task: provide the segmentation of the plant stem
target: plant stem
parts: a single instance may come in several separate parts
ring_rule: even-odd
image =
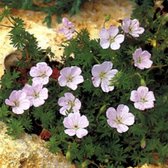
[[[152,66],[147,72],[149,72],[154,69],[156,68],[160,68],[168,66],[168,65],[154,65],[156,66]]]
[[[14,24],[10,17],[8,15],[7,18],[8,20],[13,26]]]
[[[99,64],[100,64],[99,60],[94,56],[93,55],[94,60]]]
[[[0,25],[1,26],[9,28],[14,28],[11,26],[9,26],[1,24]]]

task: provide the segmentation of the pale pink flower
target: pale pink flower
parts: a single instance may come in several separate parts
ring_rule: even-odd
[[[27,97],[30,101],[32,106],[33,105],[34,107],[38,107],[44,104],[46,99],[48,98],[48,90],[47,88],[43,88],[43,85],[41,84],[34,84],[32,85],[26,84],[23,88],[22,90],[27,94]]]
[[[130,18],[127,18],[123,20],[122,24],[122,28],[124,32],[129,34],[134,37],[140,37],[138,36],[144,32],[144,28],[139,26],[139,21],[136,19],[131,20]]]
[[[89,132],[85,129],[89,124],[89,122],[86,116],[84,115],[81,116],[80,113],[71,113],[66,117],[64,118],[63,123],[65,128],[67,128],[64,132],[70,136],[74,136],[75,134],[78,138],[82,138],[82,137],[87,135],[88,133]]]
[[[142,110],[149,109],[154,107],[154,103],[155,99],[154,95],[152,91],[149,91],[148,87],[142,86],[140,86],[137,90],[133,90],[131,93],[131,95],[130,100],[134,102],[134,107],[140,110]]]
[[[30,105],[30,102],[27,97],[26,93],[20,90],[16,91],[18,90],[13,90],[10,95],[9,98],[10,99],[5,99],[5,104],[12,107],[12,109],[13,113],[20,114],[24,113],[24,109],[25,110],[29,109]]]
[[[148,51],[144,50],[143,52],[141,48],[138,48],[138,50],[137,48],[133,54],[134,66],[140,68],[138,69],[142,69],[141,70],[146,68],[146,69],[151,67],[153,62],[153,61],[150,60],[151,56],[151,55]]]
[[[135,116],[131,113],[130,114],[128,106],[121,104],[119,105],[118,105],[117,109],[116,109],[112,107],[108,108],[106,112],[106,115],[108,119],[107,118],[107,123],[108,123],[110,127],[115,128],[116,128],[119,133],[127,132],[126,131],[130,128],[127,126],[130,126],[134,124],[135,120]]]
[[[62,28],[59,29],[59,32],[63,33],[68,40],[72,38],[74,34],[75,30],[75,27],[73,23],[68,20],[68,19],[64,17],[62,20]]]
[[[29,72],[31,77],[33,77],[32,81],[33,81],[34,84],[41,84],[45,85],[46,84],[49,82],[49,78],[52,73],[52,71],[51,67],[48,66],[46,62],[40,62],[36,64],[36,66],[31,67],[30,72]]]
[[[75,112],[79,112],[79,111],[81,107],[81,103],[79,99],[75,97],[72,93],[66,92],[65,94],[64,92],[64,97],[59,98],[58,101],[58,105],[63,107],[60,108],[60,113],[63,115],[67,115],[68,113]]]
[[[75,66],[70,66],[72,67],[67,67],[63,68],[60,72],[60,75],[58,79],[58,82],[60,86],[66,86],[72,89],[72,90],[76,90],[77,89],[77,85],[83,82],[84,80],[82,75],[80,75],[82,71],[81,70],[79,67]]]
[[[112,26],[111,25],[109,29],[102,28],[100,32],[100,44],[103,49],[106,49],[110,47],[112,50],[116,50],[120,48],[120,44],[124,41],[124,36],[123,34],[119,34],[118,35],[119,31],[118,27]]]
[[[113,63],[109,61],[106,61],[101,64],[97,64],[93,66],[91,72],[93,77],[92,78],[92,82],[94,86],[95,87],[99,87],[101,84],[101,87],[104,92],[108,92],[113,90],[114,88],[114,86],[111,86],[110,83],[112,79],[116,74],[119,71],[116,69],[112,69]]]

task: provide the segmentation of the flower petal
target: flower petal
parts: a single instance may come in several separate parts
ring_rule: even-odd
[[[74,136],[76,133],[77,132],[73,129],[67,129],[63,131],[70,136]]]
[[[115,37],[118,33],[119,31],[118,27],[114,26],[110,26],[109,30],[108,30],[111,37]]]
[[[82,137],[87,135],[88,133],[89,132],[85,129],[79,129],[76,131],[76,135],[78,138],[82,138]]]
[[[117,128],[117,131],[120,133],[126,132],[129,128],[127,128],[129,127],[123,124],[119,124]]]
[[[109,39],[109,33],[107,29],[103,28],[102,28],[99,34],[100,35],[100,39],[107,39],[105,40]]]
[[[120,48],[120,44],[116,42],[114,42],[110,44],[110,48],[113,50],[116,50]]]
[[[110,45],[110,41],[107,39],[100,39],[100,46],[104,49],[110,48],[109,47]]]
[[[124,40],[124,35],[120,34],[118,34],[115,38],[115,42],[120,43],[122,43]]]

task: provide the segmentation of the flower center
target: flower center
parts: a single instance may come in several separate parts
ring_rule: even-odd
[[[41,72],[39,76],[40,77],[45,78],[46,77],[46,73],[45,72]]]
[[[116,116],[115,122],[118,124],[122,124],[122,117],[118,116],[117,118]]]
[[[74,101],[68,101],[68,104],[71,108],[75,106],[75,105]]]
[[[132,26],[128,26],[130,27],[128,28],[130,33],[133,31],[133,27]]]
[[[71,75],[67,77],[67,82],[72,82],[73,80],[73,75],[72,77]]]
[[[141,64],[142,62],[142,60],[140,56],[139,56],[137,60],[137,63]]]
[[[105,78],[106,74],[106,72],[101,72],[99,75],[99,76],[101,80]]]
[[[17,101],[14,101],[15,106],[18,107],[19,107],[19,101],[15,100]]]
[[[142,103],[148,102],[147,101],[145,97],[141,97],[140,100]]]
[[[114,37],[110,37],[109,39],[110,43],[114,43],[115,41]]]
[[[34,93],[34,97],[37,98],[39,97],[39,93],[35,92]]]
[[[78,125],[74,125],[74,129],[77,130],[78,129]]]

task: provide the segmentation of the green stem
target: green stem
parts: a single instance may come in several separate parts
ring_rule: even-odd
[[[7,18],[8,20],[13,26],[14,24],[10,17],[8,15]]]
[[[97,167],[98,168],[99,168],[99,165],[98,165],[92,161],[89,161],[89,163]]]
[[[156,66],[152,66],[147,72],[149,72],[154,69],[156,68],[160,68],[168,66],[168,65],[154,65]]]
[[[99,64],[100,64],[99,60],[94,56],[93,55],[94,60]]]
[[[142,76],[137,72],[133,74],[132,77],[136,75],[140,78],[140,83],[142,86],[146,86],[146,83]]]
[[[0,26],[10,28],[14,28],[12,26],[8,26],[6,25],[0,24]]]

